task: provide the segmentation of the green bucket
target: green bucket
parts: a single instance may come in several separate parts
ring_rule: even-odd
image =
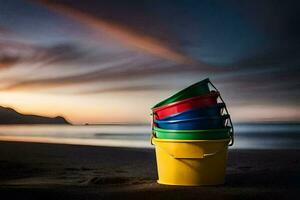
[[[213,140],[226,139],[230,138],[230,133],[231,127],[220,129],[199,130],[172,130],[162,129],[155,127],[154,128],[154,133],[156,138],[163,139],[185,140]]]
[[[209,79],[207,78],[190,86],[180,91],[168,98],[160,102],[153,107],[154,108],[169,104],[175,102],[183,100],[189,98],[201,95],[208,94],[210,91],[208,84],[209,83],[211,83]]]

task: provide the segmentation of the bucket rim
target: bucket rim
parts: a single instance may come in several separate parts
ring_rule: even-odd
[[[220,143],[229,142],[230,140],[230,138],[226,139],[209,140],[183,140],[167,139],[161,139],[153,137],[152,140],[159,142],[174,143],[204,143],[202,142],[211,143]]]
[[[208,132],[217,132],[226,131],[230,131],[231,127],[227,127],[219,129],[209,129],[193,130],[181,130],[169,129],[165,129],[159,128],[154,126],[154,131],[164,132],[173,133],[181,133],[179,132],[186,133],[194,133],[205,132],[203,133]]]
[[[226,106],[225,103],[218,103],[214,105],[208,105],[210,106],[196,108],[187,110],[188,111],[185,111],[173,114],[169,116],[163,118],[160,120],[163,120],[175,117],[188,113],[195,111],[197,111],[205,109],[221,109],[225,107]]]
[[[211,91],[207,94],[202,95],[189,98],[179,101],[178,101],[168,104],[158,107],[153,107],[151,108],[153,112],[156,112],[167,108],[175,105],[184,103],[195,99],[206,98],[212,97],[216,97],[220,96],[220,93],[217,91]]]
[[[225,115],[215,116],[200,117],[187,119],[170,120],[166,120],[162,119],[163,120],[158,120],[154,119],[155,124],[156,123],[167,124],[180,123],[191,122],[201,120],[217,120],[222,119],[220,120],[228,119],[230,115],[226,114]]]
[[[206,78],[193,84],[185,88],[170,96],[158,103],[152,107],[152,109],[162,107],[160,106],[164,106],[165,105],[157,106],[160,104],[172,98],[174,98],[178,96],[182,95],[182,93],[198,85],[202,85],[210,83],[210,79],[208,78]]]

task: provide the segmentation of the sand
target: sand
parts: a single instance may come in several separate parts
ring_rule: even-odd
[[[230,150],[226,179],[226,183],[222,186],[190,187],[164,186],[156,183],[157,176],[154,150],[148,149],[139,149],[81,146],[77,145],[45,144],[18,142],[0,142],[0,194],[6,196],[10,199],[75,199],[173,199],[273,199],[296,199],[300,193],[300,150]]]

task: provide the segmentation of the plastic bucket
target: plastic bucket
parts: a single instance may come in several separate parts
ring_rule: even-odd
[[[154,119],[162,119],[168,116],[174,115],[174,114],[183,112],[191,109],[216,105],[217,103],[217,98],[219,97],[219,93],[213,91],[208,94],[183,100],[181,101],[170,104],[160,107],[152,109],[154,117]]]
[[[227,152],[229,139],[221,140],[168,140],[152,138],[152,141],[155,146],[158,174],[159,178],[157,182],[161,184],[172,185],[192,186],[209,185],[219,185],[224,183],[227,160]]]
[[[208,84],[211,83],[209,79],[207,78],[188,87],[180,91],[168,98],[160,102],[153,107],[154,108],[169,104],[174,102],[181,101],[181,100],[197,96],[209,93],[210,91]]]
[[[211,106],[207,107],[199,108],[188,110],[184,112],[174,114],[170,116],[166,117],[160,120],[178,120],[189,119],[193,118],[204,117],[204,116],[209,117],[218,116],[222,114],[222,110],[224,109],[225,105],[224,103],[218,103],[218,104]]]
[[[225,124],[227,120],[229,117],[229,115],[222,115],[224,116],[207,117],[195,118],[191,119],[179,120],[154,120],[154,125],[158,127],[159,128],[165,129],[180,130],[191,130],[210,129],[216,129],[225,128]]]
[[[226,139],[230,138],[230,131],[231,127],[229,127],[222,129],[199,130],[170,130],[162,129],[155,127],[154,128],[154,133],[156,137],[156,138],[163,139],[185,140],[215,140]]]

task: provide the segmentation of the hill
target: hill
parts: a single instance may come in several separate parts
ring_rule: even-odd
[[[28,115],[22,114],[14,110],[15,109],[0,106],[0,124],[70,124],[66,119],[60,116],[54,117],[55,118],[41,116],[35,115]]]

